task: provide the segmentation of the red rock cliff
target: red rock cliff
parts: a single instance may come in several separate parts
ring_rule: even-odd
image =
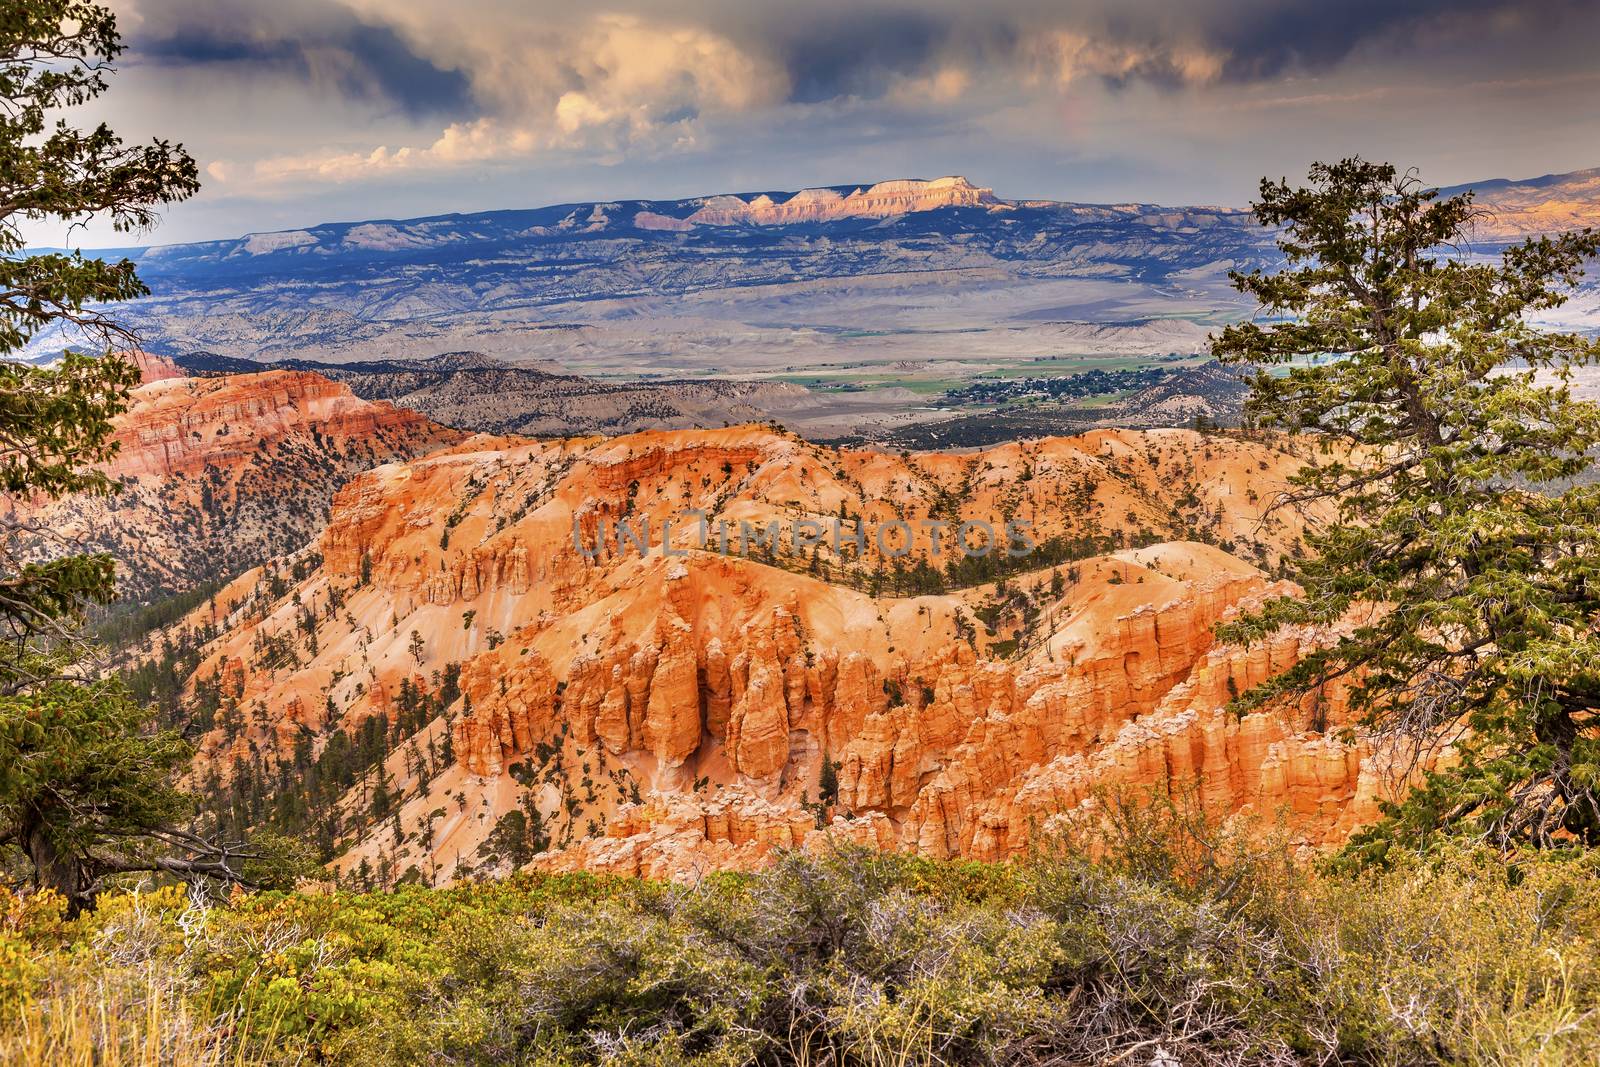
[[[148,381],[133,390],[128,409],[114,420],[117,455],[103,468],[123,489],[109,497],[74,496],[55,502],[35,502],[26,509],[41,525],[89,550],[110,551],[123,564],[119,577],[123,593],[141,597],[174,593],[211,579],[223,577],[305,544],[320,532],[334,491],[354,474],[385,462],[416,456],[466,436],[409,411],[356,398],[347,387],[309,372],[276,371],[204,378],[174,377],[171,362],[144,356],[141,366]],[[39,543],[40,554],[59,553],[59,542]]]

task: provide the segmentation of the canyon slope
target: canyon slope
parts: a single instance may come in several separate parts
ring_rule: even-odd
[[[1214,645],[1212,626],[1241,607],[1290,589],[1270,574],[1315,517],[1265,509],[1304,458],[1293,440],[1162,431],[1101,431],[962,454],[832,450],[771,429],[749,427],[540,442],[486,435],[358,475],[339,491],[319,542],[243,575],[165,635],[169,665],[184,675],[184,714],[201,745],[191,784],[208,797],[208,819],[309,835],[343,878],[360,883],[445,882],[530,864],[680,878],[769,862],[776,849],[847,840],[941,856],[1003,857],[1021,854],[1035,832],[1094,808],[1101,790],[1154,789],[1192,797],[1217,819],[1242,813],[1283,824],[1307,846],[1335,842],[1368,817],[1393,783],[1367,741],[1344,721],[1340,693],[1235,718],[1224,710],[1230,697],[1289,664],[1321,634],[1290,634],[1250,651]],[[958,558],[951,545],[962,522],[1024,523],[1033,550]],[[802,519],[841,533],[796,546],[791,533]]]
[[[278,371],[204,379],[192,378],[170,360],[142,355],[137,358],[144,381],[132,391],[128,410],[114,420],[117,455],[103,468],[122,489],[105,497],[79,495],[52,502],[7,502],[12,516],[25,519],[37,532],[23,536],[23,552],[45,556],[65,550],[110,552],[118,561],[118,591],[129,600],[148,601],[194,588],[303,547],[323,529],[335,491],[357,473],[389,461],[414,457],[465,436],[391,404],[359,400],[347,387],[308,372]]]
[[[885,405],[914,398],[903,390],[823,396],[796,384],[771,380],[749,381],[718,378],[635,381],[605,381],[528,366],[515,366],[480,353],[458,352],[425,359],[384,359],[341,364],[291,358],[266,364],[212,353],[185,353],[174,359],[187,373],[209,376],[250,372],[265,368],[312,372],[343,383],[362,399],[384,401],[423,414],[432,421],[462,429],[543,436],[628,433],[642,430],[722,427],[737,423],[780,420],[797,430],[821,436],[839,435],[882,413]]]

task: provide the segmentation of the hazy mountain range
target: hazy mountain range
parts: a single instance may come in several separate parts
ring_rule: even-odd
[[[821,350],[848,358],[1039,355],[1096,349],[1060,325],[1179,319],[1204,326],[1245,312],[1224,279],[1227,268],[1268,263],[1276,257],[1266,234],[1240,209],[1133,204],[1101,205],[1003,199],[961,177],[664,201],[611,201],[416,219],[335,223],[219,241],[116,250],[135,259],[155,295],[127,309],[153,351],[207,350],[246,358],[428,356],[464,347],[514,359],[552,358],[568,370],[604,373],[775,371],[800,364]],[[1484,245],[1600,220],[1600,170],[1527,180],[1476,182],[1487,213],[1478,231]],[[1161,350],[1170,338],[1133,336],[1129,349]]]
[[[223,241],[128,249],[155,295],[126,309],[153,352],[204,350],[250,358],[293,356],[322,359],[425,356],[466,348],[516,360],[553,359],[566,369],[589,373],[778,372],[813,361],[820,351],[845,358],[922,358],[953,353],[1000,356],[1097,350],[1075,336],[1074,325],[1176,317],[1202,322],[1238,311],[1222,277],[1227,267],[1267,261],[1270,245],[1246,214],[1235,210],[1001,200],[962,178],[684,200],[608,202],[406,220],[330,224]],[[1171,350],[1160,334],[1129,337],[1131,351]]]
[[[571,204],[524,210],[329,224],[218,241],[119,250],[136,260],[154,295],[120,310],[154,353],[300,365],[427,360],[462,351],[490,357],[495,368],[433,365],[399,373],[391,385],[353,384],[361,395],[387,396],[452,425],[535,433],[608,432],[777,419],[822,439],[866,437],[919,445],[958,439],[922,434],[921,425],[953,414],[970,419],[958,440],[978,445],[1018,432],[1069,432],[1100,420],[1037,405],[1039,390],[1004,383],[1097,373],[1149,413],[1226,414],[1209,397],[1227,382],[1159,383],[1129,377],[1153,368],[1196,368],[1214,328],[1251,312],[1228,282],[1227,271],[1275,263],[1271,237],[1242,209],[1008,200],[959,176],[779,192]],[[1600,170],[1475,184],[1484,210],[1469,251],[1486,255],[1512,239],[1600,221]],[[1549,321],[1585,330],[1600,327],[1600,289],[1592,283]],[[979,391],[1022,419],[973,426],[971,383],[998,379],[1002,386]],[[1144,406],[1138,389],[1177,386],[1180,400]]]

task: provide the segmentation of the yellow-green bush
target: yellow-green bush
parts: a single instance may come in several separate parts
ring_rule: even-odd
[[[1015,866],[939,862],[852,850],[815,858],[791,856],[761,875],[717,876],[690,888],[586,876],[521,876],[503,883],[364,894],[255,894],[209,904],[172,889],[105,896],[96,910],[71,921],[49,897],[0,896],[0,1060],[7,1063],[348,1064],[888,1064],[1169,1063],[1552,1064],[1600,1062],[1600,872],[1593,858],[1530,857],[1514,863],[1469,849],[1416,859],[1360,876],[1293,865],[1280,844],[1218,838],[1196,849],[1194,828],[1155,814],[1104,839],[1091,855],[1068,842]]]

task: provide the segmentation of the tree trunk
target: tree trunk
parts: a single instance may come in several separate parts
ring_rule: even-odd
[[[25,849],[34,867],[34,884],[37,889],[53,889],[66,899],[70,915],[75,915],[90,903],[90,896],[84,883],[82,868],[76,857],[58,849],[50,837],[48,825],[43,820],[31,819],[22,837]]]

